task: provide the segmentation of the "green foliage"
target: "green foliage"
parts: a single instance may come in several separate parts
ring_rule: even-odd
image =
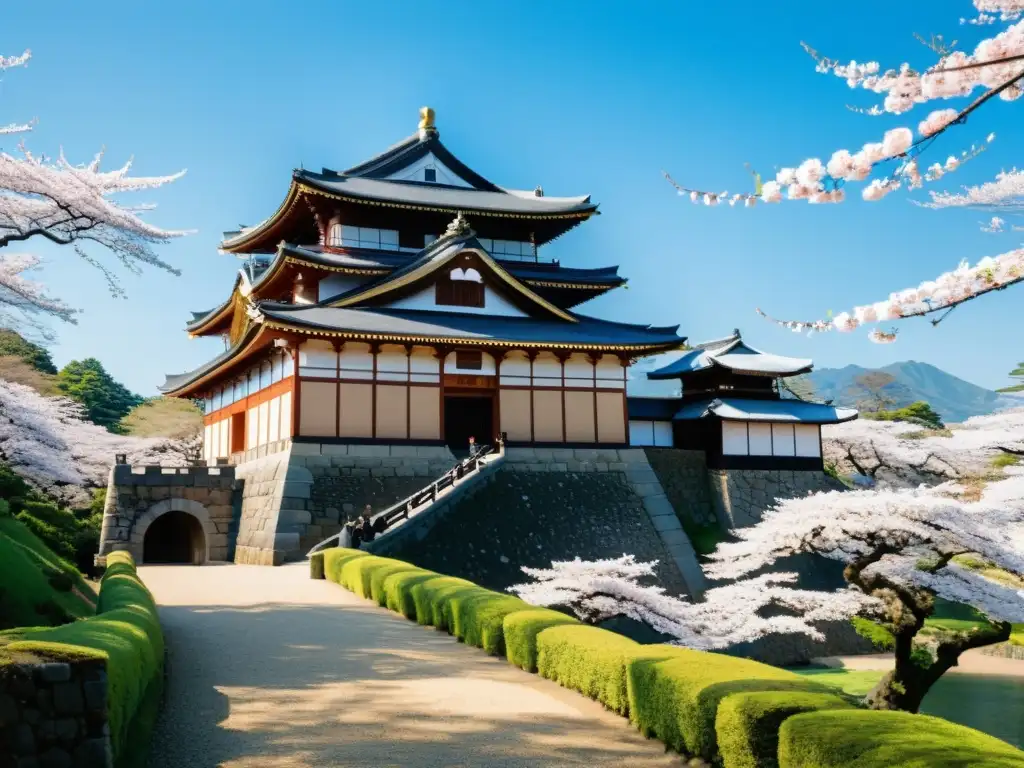
[[[29,629],[5,647],[12,653],[22,652],[53,659],[92,657],[106,659],[108,678],[108,718],[115,761],[120,763],[131,742],[129,735],[137,738],[142,725],[151,725],[152,718],[147,717],[143,723],[136,715],[143,711],[155,685],[157,690],[162,685],[163,653],[163,636],[153,598],[137,575],[133,561],[128,553],[118,552],[107,556],[107,569],[102,581],[96,617],[50,629]]]
[[[1024,392],[1024,362],[1021,362],[1014,370],[1009,373],[1009,376],[1016,379],[1021,380],[1020,382],[996,391],[1003,393],[1009,393]]]
[[[509,662],[529,672],[536,672],[538,661],[538,636],[545,630],[552,627],[566,625],[581,626],[576,619],[560,612],[545,608],[516,611],[506,616],[503,625],[506,649],[506,656]]]
[[[359,550],[344,548],[333,548],[323,551],[324,574],[326,579],[342,585],[341,576],[341,571],[345,564],[354,559],[368,556],[368,553]]]
[[[968,768],[1021,768],[1024,764],[1024,753],[1000,740],[969,728],[929,716],[893,711],[852,710],[811,711],[785,719],[780,728],[778,758],[780,768]]]
[[[453,592],[448,599],[448,609],[451,619],[450,632],[467,644],[481,648],[491,655],[505,655],[505,641],[503,627],[505,618],[517,612],[533,610],[533,606],[514,596],[495,592],[476,586],[471,586]]]
[[[1022,456],[1005,452],[1002,452],[993,458],[991,462],[993,467],[997,469],[1002,469],[1010,466],[1014,466],[1021,462],[1023,457]]]
[[[93,593],[80,574],[73,566],[55,553],[20,521],[9,517],[0,517],[0,630],[22,626],[49,625],[61,624],[93,614],[93,605],[89,600]]]
[[[421,581],[412,586],[411,593],[418,623],[432,627],[452,633],[452,622],[449,610],[449,600],[460,590],[477,586],[466,580],[452,577],[439,576]]]
[[[825,667],[799,667],[791,669],[794,673],[811,679],[815,682],[851,696],[858,698],[862,698],[875,688],[882,677],[885,673],[881,670],[857,670],[845,668]]]
[[[881,409],[874,412],[869,412],[861,414],[863,418],[885,421],[899,421],[911,423],[935,430],[944,430],[945,428],[940,415],[927,403],[923,401],[917,401],[903,408],[892,410]]]
[[[823,674],[806,677],[745,659],[663,645],[644,646],[618,634],[583,624],[559,612],[531,606],[511,595],[489,591],[463,579],[447,577],[397,561],[355,550],[334,548],[312,557],[311,573],[315,579],[318,573],[419,623],[446,630],[468,643],[507,657],[510,662],[599,701],[611,710],[627,715],[647,736],[655,736],[676,750],[698,755],[725,768],[750,768],[774,765],[776,733],[793,719],[854,706],[839,690],[844,685],[826,676],[850,675],[849,670],[813,670]],[[904,755],[897,746],[855,734],[846,738],[866,755],[876,748],[886,750],[887,766],[919,766],[912,748]],[[781,762],[781,768],[805,768],[855,763]],[[1024,760],[1024,754],[985,736],[1013,757]],[[1003,754],[980,745],[978,754],[988,760]],[[868,672],[873,678],[860,684],[873,687],[881,672]],[[937,721],[959,732],[977,733]],[[999,766],[1005,763],[980,762],[970,764]],[[814,744],[803,751],[813,755]]]
[[[155,397],[138,404],[119,421],[118,432],[139,437],[166,437],[176,439],[188,438],[202,431],[203,427],[202,413],[196,403],[187,399],[163,397]]]
[[[694,523],[687,517],[686,521],[680,520],[685,531],[697,555],[706,555],[714,552],[718,545],[724,541],[729,540],[729,535],[716,524],[709,524],[699,525]]]
[[[416,605],[413,595],[413,589],[416,585],[429,579],[439,577],[437,573],[423,569],[416,568],[392,573],[385,578],[383,585],[387,608],[401,614],[406,618],[414,621],[418,620]]]
[[[596,627],[580,625],[564,625],[543,630],[537,637],[537,670],[540,675],[598,701],[619,714],[629,713],[630,699],[627,688],[626,666],[628,658],[643,647],[629,638]]]
[[[728,768],[777,768],[778,734],[780,726],[788,718],[799,713],[824,710],[853,708],[851,703],[835,694],[790,692],[761,692],[737,694],[726,697],[719,706],[715,726],[721,759]]]
[[[50,374],[57,374],[57,369],[52,360],[49,351],[42,347],[27,340],[15,331],[7,329],[0,329],[0,357],[15,357],[23,360],[39,372]]]
[[[324,564],[324,552],[317,552],[310,556],[310,578],[316,580],[325,579]]]
[[[675,749],[713,760],[717,752],[715,722],[719,702],[731,694],[761,691],[831,693],[829,689],[784,670],[745,659],[669,646],[645,646],[641,652],[631,657],[627,664],[630,716],[645,735],[653,735]]]
[[[855,617],[850,621],[858,635],[870,640],[876,649],[882,651],[890,651],[895,649],[895,638],[893,634],[890,630],[878,623],[862,617]]]
[[[118,425],[121,419],[142,402],[142,398],[132,393],[107,373],[100,362],[93,357],[82,361],[71,361],[58,373],[58,387],[68,396],[82,403],[85,409],[86,417],[95,424],[106,427],[109,431],[118,431]]]

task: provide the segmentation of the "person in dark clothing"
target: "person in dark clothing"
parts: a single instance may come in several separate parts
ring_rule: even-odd
[[[372,509],[371,505],[367,504],[359,520],[359,525],[361,540],[367,542],[372,542],[376,535],[371,518]]]

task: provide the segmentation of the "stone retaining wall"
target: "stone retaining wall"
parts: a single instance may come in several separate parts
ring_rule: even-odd
[[[691,525],[695,527],[717,526],[718,520],[710,494],[706,456],[703,451],[662,448],[645,448],[645,453],[665,492],[685,528]]]
[[[107,674],[103,660],[83,660],[70,663],[14,663],[0,666],[0,765],[21,768],[108,768],[113,764],[107,716]]]
[[[765,510],[774,505],[776,499],[787,499],[805,496],[810,492],[845,489],[843,485],[823,472],[784,470],[730,470],[708,470],[708,477],[712,501],[719,524],[726,529],[745,527],[757,524]]]

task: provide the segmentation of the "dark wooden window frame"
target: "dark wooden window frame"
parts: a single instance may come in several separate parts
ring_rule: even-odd
[[[478,350],[456,350],[456,368],[460,370],[482,370],[482,352]]]
[[[444,276],[436,282],[435,299],[436,305],[447,306],[457,306],[479,308],[484,308],[484,285],[480,282],[465,280],[453,280],[448,276]]]

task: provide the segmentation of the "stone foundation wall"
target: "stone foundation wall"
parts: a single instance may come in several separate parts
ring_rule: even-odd
[[[129,550],[136,562],[143,563],[143,544],[147,527],[165,512],[184,511],[196,517],[204,531],[204,549],[201,560],[229,561],[234,543],[236,494],[235,470],[232,466],[172,468],[155,466],[135,467],[128,465],[114,465],[110,472],[101,533],[100,555],[119,550]]]
[[[842,484],[822,472],[783,470],[708,470],[708,476],[711,498],[719,524],[727,530],[757,524],[765,510],[774,505],[776,499],[787,499],[805,496],[810,492],[826,491],[845,488]]]
[[[666,448],[644,448],[645,453],[665,492],[685,528],[689,526],[701,527],[718,525],[718,520],[710,493],[705,452],[701,451]]]
[[[102,660],[85,660],[71,663],[14,663],[0,666],[0,765],[16,767],[89,768],[108,768],[113,763],[107,718],[107,673]]]
[[[686,594],[687,587],[639,498],[620,472],[525,471],[511,468],[507,462],[473,496],[459,501],[422,541],[412,543],[392,554],[420,566],[469,580],[497,591],[528,580],[520,567],[550,567],[551,560],[615,558],[627,552],[643,560],[659,560],[658,581],[674,594]]]

